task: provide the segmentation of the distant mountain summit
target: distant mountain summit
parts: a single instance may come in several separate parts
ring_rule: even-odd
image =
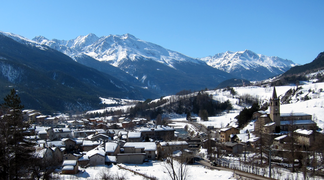
[[[249,50],[244,50],[246,51],[242,51],[234,52],[228,51],[224,53],[219,53],[214,56],[210,56],[200,59],[205,62],[209,65],[220,70],[222,70],[242,79],[255,80],[263,80],[267,78],[281,74],[288,70],[292,67],[296,65],[296,64],[289,60],[288,60],[273,56],[267,56],[255,53]]]

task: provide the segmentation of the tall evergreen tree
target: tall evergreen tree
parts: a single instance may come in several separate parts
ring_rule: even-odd
[[[23,121],[23,117],[22,112],[23,105],[21,105],[21,101],[18,95],[14,89],[12,89],[10,94],[9,94],[4,98],[4,102],[1,107],[0,128],[0,159],[1,157],[0,166],[0,176],[4,179],[20,179],[28,174],[28,163],[32,157],[33,148],[33,144],[25,139],[24,132],[28,127],[28,124]]]

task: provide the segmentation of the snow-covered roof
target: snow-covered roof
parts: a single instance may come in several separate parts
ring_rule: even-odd
[[[175,145],[187,145],[189,144],[185,141],[171,141],[169,142],[161,142],[160,144],[161,146],[165,146],[170,145],[170,146]]]
[[[108,152],[115,152],[116,148],[117,150],[118,144],[117,143],[111,142],[107,142],[105,145],[105,151]]]
[[[310,124],[316,124],[314,121],[310,120],[297,120],[291,121],[287,120],[289,121],[280,121],[280,125],[288,125],[293,123],[295,125]]]
[[[80,161],[85,161],[89,160],[89,157],[87,155],[83,155],[82,157],[77,160]]]
[[[220,132],[224,132],[230,129],[231,128],[224,128],[220,129]]]
[[[77,165],[77,160],[64,160],[62,165],[65,166],[73,166]]]
[[[67,170],[74,170],[74,166],[66,165],[68,166],[65,166],[61,169],[64,170],[66,171]]]
[[[68,128],[54,128],[53,130],[55,133],[60,132],[68,133],[72,131]]]
[[[109,162],[113,163],[117,162],[117,160],[116,156],[105,156],[105,162]]]
[[[264,125],[264,126],[268,127],[276,124],[274,123],[276,122],[271,122]]]
[[[146,132],[154,130],[155,131],[175,131],[175,129],[171,127],[167,126],[163,126],[159,125],[157,127],[153,128],[142,128],[141,127],[140,132]]]
[[[90,158],[92,156],[93,156],[97,154],[103,156],[105,156],[105,150],[104,152],[103,148],[99,147],[96,147],[96,148],[87,152],[86,155]]]
[[[260,138],[258,137],[255,137],[248,139],[247,142],[255,142]]]
[[[125,143],[123,147],[129,147],[140,148],[144,148],[144,151],[154,151],[156,150],[156,146],[155,142],[128,142],[126,143]]]
[[[47,142],[48,146],[52,146],[52,145],[56,147],[62,147],[66,145],[62,142],[64,141],[49,141]]]
[[[289,116],[287,117],[292,116],[310,116],[310,114],[300,112],[294,113],[296,112],[292,113],[280,113],[280,116],[285,117],[286,117]]]
[[[140,138],[141,136],[141,132],[129,132],[128,134],[128,138]]]
[[[95,146],[101,144],[97,141],[84,140],[82,144],[84,146]]]
[[[298,129],[293,132],[304,135],[311,135],[313,131],[313,130],[299,129]]]
[[[287,135],[282,135],[273,139],[276,140],[278,141],[287,137]]]

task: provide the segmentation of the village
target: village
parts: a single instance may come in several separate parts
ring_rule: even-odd
[[[199,117],[188,120],[182,119],[186,124],[184,128],[187,133],[180,136],[178,130],[173,126],[175,122],[170,121],[170,125],[156,125],[154,121],[143,118],[130,119],[123,116],[118,116],[87,118],[60,116],[52,117],[43,115],[33,110],[23,110],[24,119],[34,124],[29,130],[29,138],[37,143],[36,151],[37,155],[51,171],[61,174],[78,174],[82,168],[113,164],[140,164],[154,160],[164,160],[175,152],[181,151],[186,160],[181,163],[192,164],[198,163],[202,160],[209,163],[213,166],[220,166],[232,168],[244,167],[244,163],[259,166],[264,169],[269,166],[286,168],[293,172],[300,171],[310,166],[314,166],[313,170],[315,174],[315,166],[322,164],[319,162],[315,163],[314,153],[318,153],[318,142],[323,139],[323,134],[317,131],[319,128],[313,120],[312,115],[300,112],[292,113],[280,113],[280,99],[277,95],[275,87],[270,100],[269,111],[258,111],[253,114],[253,120],[244,128],[240,129],[236,126],[228,125],[222,128],[216,128],[212,126],[205,126],[196,122]],[[233,162],[226,161],[227,157],[238,157],[240,165]],[[271,176],[271,169],[269,174],[263,172],[263,176]],[[201,153],[201,149],[206,149],[205,153]],[[289,162],[292,157],[294,163]],[[317,175],[322,171],[316,171]]]

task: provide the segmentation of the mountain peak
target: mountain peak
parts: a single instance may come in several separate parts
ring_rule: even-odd
[[[127,33],[123,35],[122,34],[121,39],[138,39],[136,37],[131,34]]]
[[[32,40],[37,42],[41,42],[40,43],[45,40],[46,41],[48,41],[48,39],[43,36],[37,36],[32,39]]]

